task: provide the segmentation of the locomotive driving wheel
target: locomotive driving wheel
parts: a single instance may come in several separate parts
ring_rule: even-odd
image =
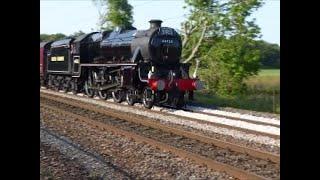
[[[85,83],[84,87],[86,95],[91,98],[95,97],[94,96],[94,90],[90,87],[92,87],[92,80],[91,73],[88,73],[88,78],[85,82]]]
[[[136,100],[135,97],[134,90],[129,89],[128,91],[127,89],[126,96],[126,100],[128,104],[129,105],[133,106]]]
[[[144,89],[142,100],[144,107],[150,109],[153,107],[154,103],[154,96],[151,89],[147,87],[147,88]]]
[[[117,103],[121,103],[123,100],[123,91],[121,89],[117,89],[117,90],[112,91],[112,95],[113,101]]]
[[[114,91],[112,91],[112,95],[114,102],[121,103],[123,101],[124,97],[124,95],[123,90],[119,89],[118,89]]]
[[[105,90],[98,90],[98,94],[100,99],[105,100],[107,99],[108,95],[107,91]],[[99,85],[99,87],[100,87],[100,86]]]

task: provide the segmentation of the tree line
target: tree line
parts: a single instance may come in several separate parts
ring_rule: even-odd
[[[66,35],[62,33],[50,34],[40,34],[40,42],[43,42],[54,41],[69,37],[77,37],[81,35],[86,34],[84,32],[80,30],[81,31],[75,32],[74,33],[70,35]]]
[[[259,26],[255,23],[255,19],[248,20],[251,14],[263,5],[262,0],[185,0],[185,8],[191,9],[186,21],[181,23],[182,49],[182,62],[192,64],[192,76],[197,77],[205,81],[207,89],[214,94],[225,95],[235,95],[246,92],[246,86],[244,81],[251,76],[257,74],[260,68],[280,68],[280,49],[279,45],[266,42],[262,40],[258,40],[261,36]],[[129,4],[127,0],[93,0],[94,4],[99,8],[100,19],[99,24],[101,30],[106,30],[118,27],[126,28],[132,26],[133,20],[133,7]],[[66,37],[64,34],[45,35],[45,34],[40,35],[40,41],[54,40]],[[75,33],[71,36],[79,35]]]

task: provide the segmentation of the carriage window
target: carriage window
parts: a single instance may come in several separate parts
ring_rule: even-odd
[[[57,58],[55,57],[51,57],[51,61],[57,61]]]

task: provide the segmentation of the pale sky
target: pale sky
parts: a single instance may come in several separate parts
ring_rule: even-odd
[[[62,33],[68,35],[80,30],[86,33],[97,30],[98,16],[98,9],[92,2],[92,0],[40,0],[40,33],[52,34],[57,33]],[[133,7],[134,26],[138,29],[147,29],[149,26],[148,20],[153,19],[160,19],[164,21],[162,26],[172,27],[176,29],[180,29],[180,24],[186,19],[184,15],[189,13],[187,10],[183,9],[184,4],[184,0],[129,0],[129,2]],[[264,0],[265,4],[259,9],[253,13],[252,18],[256,18],[256,22],[261,29],[262,39],[268,42],[280,44],[280,0]]]

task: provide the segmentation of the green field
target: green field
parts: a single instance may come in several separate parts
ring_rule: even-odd
[[[222,107],[232,107],[242,109],[252,110],[256,111],[276,113],[279,114],[280,112],[280,69],[262,69],[257,76],[254,76],[245,81],[248,87],[248,92],[247,94],[235,97],[223,97],[209,94],[205,90],[197,92],[195,94],[196,101],[205,104],[209,104],[216,105]]]
[[[261,70],[257,76],[254,76],[245,81],[249,88],[249,90],[256,92],[256,91],[264,93],[273,93],[273,91],[280,92],[280,70],[278,69],[268,69],[266,70]]]
[[[280,69],[262,69],[259,73],[258,75],[261,76],[279,76],[280,78]]]

